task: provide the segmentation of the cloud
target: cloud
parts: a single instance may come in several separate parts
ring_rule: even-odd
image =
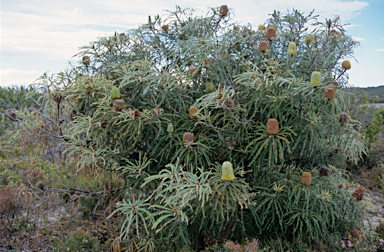
[[[375,49],[374,51],[380,52],[384,52],[384,49]]]
[[[354,37],[352,35],[352,39],[354,39],[356,41],[365,41],[365,39],[364,38]]]
[[[19,86],[24,85],[22,86],[27,86],[37,80],[43,73],[43,72],[31,70],[31,71],[20,70],[16,69],[2,69],[1,72],[0,82],[0,86],[4,87],[9,86],[15,85]]]

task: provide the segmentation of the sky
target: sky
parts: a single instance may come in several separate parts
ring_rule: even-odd
[[[349,71],[349,85],[357,87],[379,86],[384,84],[384,0],[235,0],[196,0],[192,1],[178,0],[145,0],[137,1],[127,0],[123,1],[115,0],[102,1],[96,0],[1,0],[0,5],[0,46],[0,86],[23,85],[28,85],[36,81],[44,72],[57,73],[69,67],[69,61],[74,62],[81,60],[72,56],[79,52],[78,47],[86,45],[100,37],[113,35],[115,31],[119,33],[135,28],[148,21],[148,15],[167,15],[166,10],[175,10],[175,5],[197,9],[199,14],[204,15],[210,7],[217,7],[225,4],[233,11],[233,21],[245,25],[249,23],[254,27],[266,22],[270,14],[275,10],[285,12],[294,8],[307,14],[314,9],[316,14],[320,15],[319,21],[340,16],[343,24],[351,24],[345,27],[348,35],[360,42],[361,46],[354,51],[357,62],[351,58],[352,67]]]

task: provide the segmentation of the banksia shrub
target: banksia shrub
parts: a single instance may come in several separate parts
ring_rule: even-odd
[[[89,66],[91,61],[90,60],[89,56],[83,56],[82,59],[83,64],[87,67]]]
[[[228,8],[227,5],[222,5],[220,8],[220,15],[223,17],[227,16],[228,12]]]
[[[191,107],[189,110],[189,115],[191,119],[193,119],[197,118],[197,116],[198,108],[196,107]]]
[[[349,118],[348,113],[342,112],[341,114],[340,112],[339,121],[341,124],[342,125],[347,124],[349,120]]]
[[[319,86],[321,83],[321,76],[320,72],[316,71],[312,72],[311,76],[310,85],[315,86]]]
[[[279,134],[279,129],[278,120],[276,119],[269,119],[267,122],[267,126],[266,130],[268,134],[273,135],[277,134],[278,132]]]
[[[327,166],[323,166],[319,168],[319,175],[323,177],[328,177],[330,174],[330,170],[331,172],[330,168],[327,167]]]
[[[332,85],[328,85],[325,87],[324,94],[323,92],[324,97],[330,100],[336,99],[335,98],[335,87]]]
[[[361,235],[360,231],[356,229],[351,229],[353,230],[350,230],[348,234],[351,239],[353,239],[360,240],[361,236]]]
[[[192,67],[189,69],[189,73],[194,75],[194,76],[198,74],[199,71],[198,71],[196,67]]]
[[[189,143],[189,144],[193,143],[195,138],[194,133],[187,132],[183,134],[183,142],[185,143]]]
[[[120,97],[120,92],[119,88],[115,87],[112,88],[111,97],[113,99],[119,99]]]
[[[310,172],[303,172],[301,178],[300,182],[304,185],[310,185],[312,181],[312,176]]]
[[[288,54],[292,56],[296,55],[297,51],[296,45],[295,42],[290,42],[288,48]]]
[[[351,64],[349,60],[346,60],[342,62],[342,68],[346,70],[349,70],[351,68]]]
[[[117,100],[116,99],[113,106],[115,110],[115,112],[121,112],[124,108],[125,110],[125,101],[120,99]]]
[[[222,166],[222,173],[221,180],[228,181],[234,180],[235,176],[234,178],[233,166],[231,162],[227,161],[225,161]]]
[[[275,40],[276,38],[276,30],[272,27],[271,27],[267,29],[266,34],[266,39],[269,40]]]
[[[259,42],[259,44],[258,51],[263,54],[265,54],[268,50],[268,45],[267,41],[263,41],[265,40]]]
[[[364,199],[365,193],[365,188],[362,186],[361,186],[357,188],[353,191],[352,196],[357,200],[355,201],[360,201]]]

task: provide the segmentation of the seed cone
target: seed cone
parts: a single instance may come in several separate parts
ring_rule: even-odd
[[[18,118],[15,112],[15,109],[7,109],[5,112],[6,117],[10,120],[13,121],[17,121],[18,119]]]
[[[266,34],[266,39],[269,40],[275,40],[276,38],[276,30],[272,27],[271,27],[267,29]]]
[[[273,135],[277,134],[279,132],[279,128],[278,121],[277,119],[269,119],[267,122],[267,128],[266,130],[268,134]]]
[[[227,149],[232,151],[235,147],[236,145],[236,141],[234,136],[231,137],[229,136],[225,138],[225,145]]]
[[[288,54],[293,56],[296,55],[297,51],[296,45],[295,42],[290,42],[288,48]]]
[[[331,100],[335,99],[335,87],[332,85],[327,85],[325,89],[323,94],[325,98],[329,98],[327,99]]]
[[[324,166],[320,167],[319,171],[319,175],[323,177],[328,177],[330,174],[330,168],[327,167],[327,166]]]
[[[87,67],[90,65],[90,60],[89,56],[83,56],[82,59],[83,64]]]
[[[356,188],[352,194],[352,196],[357,200],[355,201],[360,201],[364,199],[365,193],[365,188],[363,186],[359,186],[361,187]]]
[[[222,5],[220,8],[220,15],[223,17],[227,16],[228,12],[228,8],[227,5]]]
[[[310,172],[303,172],[301,178],[300,182],[304,185],[310,185],[312,181],[312,176]]]
[[[353,229],[348,233],[351,238],[354,239],[360,240],[361,235],[360,231],[356,229]]]
[[[67,114],[70,121],[74,121],[76,118],[76,111],[74,110],[70,111],[69,110],[68,114]]]
[[[196,67],[192,67],[189,69],[189,73],[194,75],[194,76],[198,74],[198,71]]]
[[[132,114],[131,115],[133,119],[138,119],[140,114],[138,110],[135,110],[131,112]]]
[[[54,91],[52,94],[52,98],[56,103],[60,103],[63,98],[62,94],[58,91]]]
[[[204,59],[203,67],[207,69],[212,70],[211,64],[212,66],[212,60],[210,59],[206,59],[205,61]]]
[[[315,86],[319,86],[321,83],[321,76],[320,72],[316,71],[312,72],[311,76],[310,85]]]
[[[332,86],[333,85],[336,87],[340,86],[339,85],[337,81],[332,82]]]
[[[191,107],[189,110],[189,115],[191,119],[193,119],[197,118],[196,113],[197,115],[198,109],[197,107]]]
[[[259,42],[259,44],[258,51],[263,54],[265,54],[268,50],[268,45],[267,41],[263,41],[265,40]]]
[[[168,32],[169,28],[169,26],[168,25],[165,25],[161,26],[161,29],[166,32]]]
[[[340,113],[339,120],[339,121],[341,124],[342,125],[347,124],[349,120],[348,113],[342,112],[344,113]]]
[[[115,101],[115,102],[113,106],[115,110],[115,112],[121,112],[124,108],[125,110],[125,101],[120,99],[116,100]]]
[[[351,67],[351,65],[350,61],[346,60],[342,62],[342,68],[346,70],[350,69]]]
[[[229,98],[230,99],[226,100],[225,105],[227,108],[231,109],[235,107],[235,103],[233,99]]]
[[[114,99],[119,99],[120,97],[120,93],[119,88],[115,87],[112,88],[111,98]]]
[[[225,181],[229,181],[234,180],[233,166],[232,165],[229,161],[225,161],[222,166],[222,174],[221,179]]]
[[[186,143],[193,143],[195,138],[194,133],[186,132],[185,134],[184,132],[183,138],[183,142]]]

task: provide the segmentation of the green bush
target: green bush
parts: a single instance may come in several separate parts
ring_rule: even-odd
[[[341,184],[347,184],[340,169],[333,168],[327,176],[318,175],[319,169],[325,165],[343,168],[347,160],[356,163],[366,151],[365,139],[353,128],[359,124],[348,117],[349,98],[343,90],[348,84],[348,71],[342,67],[341,61],[353,56],[353,48],[359,44],[346,34],[338,18],[320,23],[312,13],[306,16],[298,11],[285,14],[275,11],[267,22],[267,29],[261,26],[256,31],[250,26],[240,26],[230,22],[231,11],[226,16],[221,8],[211,8],[205,16],[196,16],[193,10],[178,8],[165,19],[149,17],[148,23],[126,33],[101,38],[84,47],[77,56],[83,56],[81,65],[51,77],[43,76],[35,90],[41,90],[51,102],[47,107],[62,119],[63,139],[69,143],[69,151],[81,154],[80,167],[102,168],[110,179],[117,174],[124,178],[127,190],[114,213],[122,217],[121,240],[140,239],[134,243],[141,250],[175,251],[186,246],[200,250],[229,239],[236,241],[259,239],[262,245],[278,239],[294,244],[298,239],[308,244],[323,240],[330,234],[343,237],[351,228],[362,228],[362,207]],[[288,55],[289,42],[296,42],[297,54]],[[111,97],[113,87],[119,87],[121,101]],[[312,172],[312,181],[300,179],[303,172]],[[269,50],[259,50],[259,41],[267,41]],[[226,161],[233,163],[234,179],[230,167],[223,168],[221,164]],[[316,71],[321,83],[313,83],[311,75]],[[315,30],[309,33],[306,24],[314,22]],[[278,31],[268,40],[272,28]]]

